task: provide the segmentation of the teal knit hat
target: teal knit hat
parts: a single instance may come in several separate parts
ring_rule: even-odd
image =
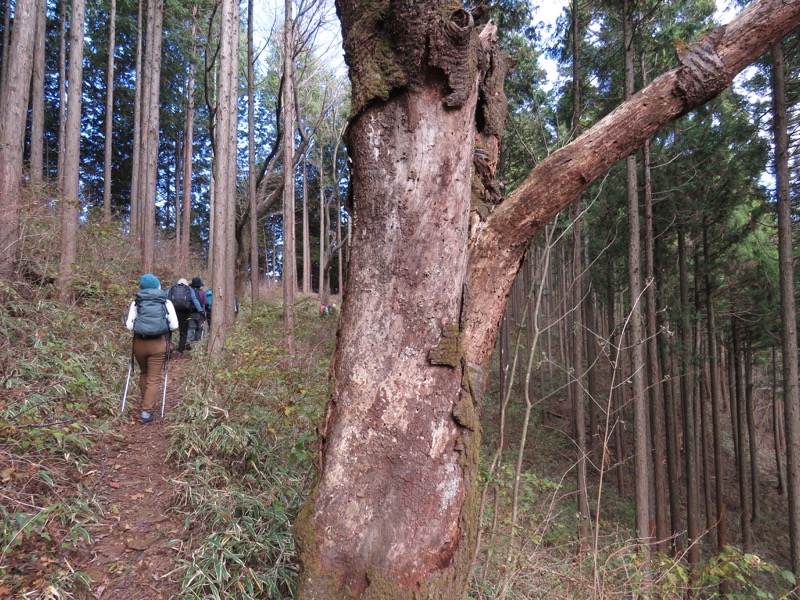
[[[152,274],[147,273],[141,276],[139,280],[139,284],[141,289],[160,289],[160,282],[158,278]]]

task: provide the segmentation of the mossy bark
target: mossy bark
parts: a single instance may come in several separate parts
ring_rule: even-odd
[[[476,481],[480,437],[479,418],[485,373],[511,286],[529,243],[547,222],[617,161],[632,152],[659,127],[719,92],[742,69],[800,22],[800,0],[761,0],[682,60],[681,66],[657,79],[574,142],[545,159],[507,200],[497,195],[493,181],[502,111],[494,102],[509,62],[496,59],[491,32],[475,30],[459,2],[336,0],[353,88],[353,110],[347,140],[352,162],[353,228],[350,269],[333,368],[333,393],[322,434],[320,474],[295,528],[302,566],[297,597],[303,599],[457,599],[465,596],[478,527]],[[473,168],[482,187],[472,196]]]

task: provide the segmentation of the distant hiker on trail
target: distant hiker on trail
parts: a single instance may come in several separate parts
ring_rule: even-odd
[[[206,308],[206,320],[209,333],[211,329],[213,290],[209,288],[205,290],[206,297],[207,301]],[[238,316],[239,308],[239,302],[238,295],[234,295],[234,317]]]
[[[194,291],[201,306],[201,311],[190,313],[190,317],[187,338],[189,343],[202,341],[203,333],[203,324],[206,319],[206,315],[208,302],[205,291],[201,289],[204,285],[200,277],[194,277],[190,286]]]
[[[167,298],[157,277],[152,274],[144,274],[139,279],[140,290],[130,306],[126,322],[127,329],[134,332],[132,354],[140,368],[140,390],[142,398],[142,410],[141,415],[142,423],[148,423],[155,419],[155,405],[161,389],[163,373],[172,331],[178,329],[179,323],[173,304]]]
[[[197,298],[195,291],[190,287],[186,279],[180,278],[178,282],[167,291],[167,297],[172,303],[175,309],[177,315],[179,327],[179,341],[176,353],[176,358],[182,358],[187,344],[190,314],[200,312],[203,310]]]

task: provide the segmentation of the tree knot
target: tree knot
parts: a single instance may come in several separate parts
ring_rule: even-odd
[[[729,86],[732,80],[716,50],[719,42],[723,37],[725,30],[724,26],[698,39],[696,43],[687,50],[679,53],[681,66],[678,71],[678,79],[677,88],[687,105],[696,106],[712,98],[722,90]]]

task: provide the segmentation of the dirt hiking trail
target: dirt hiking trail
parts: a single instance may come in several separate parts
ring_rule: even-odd
[[[74,568],[86,572],[92,580],[92,591],[74,594],[79,600],[161,600],[176,596],[180,590],[177,575],[169,575],[178,565],[177,560],[182,544],[188,537],[182,518],[169,510],[173,493],[173,467],[166,462],[170,416],[179,402],[178,385],[183,378],[188,358],[170,360],[164,419],[159,418],[148,424],[141,424],[138,372],[132,373],[124,417],[117,420],[96,447],[90,469],[91,484],[104,510],[97,523],[87,527],[91,534],[92,543],[82,543],[70,559]]]

